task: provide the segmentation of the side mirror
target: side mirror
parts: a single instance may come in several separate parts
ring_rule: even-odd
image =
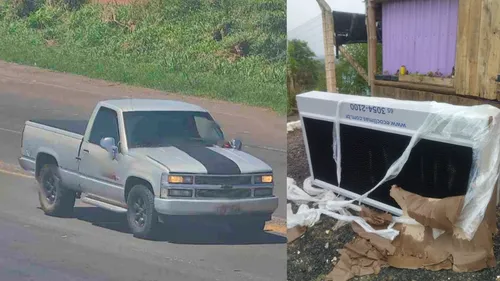
[[[230,143],[232,148],[237,150],[241,150],[242,148],[242,144],[241,140],[236,139],[232,139]]]
[[[100,142],[100,146],[104,149],[109,153],[113,160],[115,160],[118,152],[118,147],[116,146],[115,139],[111,137],[104,137],[106,138],[102,138]]]

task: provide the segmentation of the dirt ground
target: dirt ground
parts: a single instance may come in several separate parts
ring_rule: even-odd
[[[354,238],[354,233],[348,224],[335,231],[331,230],[336,221],[328,217],[322,216],[321,220],[301,237],[288,245],[287,277],[289,281],[322,281],[333,268],[336,261],[340,255],[337,250],[343,248],[345,244]],[[497,264],[495,268],[469,273],[456,273],[450,270],[435,271],[385,268],[377,275],[371,275],[350,279],[354,281],[417,281],[421,280],[430,281],[452,280],[461,281],[478,281],[497,280],[497,276],[500,276],[500,238],[498,234],[494,240],[494,248]],[[306,154],[303,143],[301,130],[288,133],[288,163],[287,176],[295,179],[300,187],[309,174]],[[497,224],[500,229],[500,208],[497,208]]]
[[[49,100],[62,106],[75,106],[83,108],[88,112],[92,110],[97,102],[108,99],[135,98],[164,99],[170,99],[182,101],[199,105],[213,114],[214,118],[220,122],[228,137],[236,137],[242,139],[245,145],[269,147],[281,150],[286,150],[284,128],[286,118],[268,109],[249,106],[211,99],[173,93],[127,85],[103,80],[93,79],[79,75],[57,72],[45,69],[0,61],[0,77],[2,84],[2,91],[8,93],[15,93],[22,91],[25,98]]]

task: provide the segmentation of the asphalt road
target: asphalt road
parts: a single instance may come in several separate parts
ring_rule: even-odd
[[[97,208],[78,203],[73,218],[65,219],[46,216],[38,207],[34,179],[0,173],[0,280],[5,281],[29,280],[46,281],[81,280],[115,280],[119,281],[158,280],[257,280],[262,281],[285,280],[286,250],[283,237],[270,233],[263,232],[257,235],[245,237],[218,232],[209,225],[186,225],[166,226],[164,232],[157,241],[140,240],[132,237],[129,233],[124,215],[113,213]]]
[[[158,241],[147,241],[134,238],[129,233],[124,216],[86,205],[78,202],[74,218],[62,219],[45,216],[39,208],[34,179],[6,173],[0,171],[0,280],[135,280],[286,280],[286,237],[265,231],[255,235],[247,235],[221,232],[220,228],[202,223],[166,226]],[[0,162],[16,165],[19,154],[20,133],[26,120],[34,118],[55,118],[76,119],[87,118],[96,102],[107,97],[116,99],[121,90],[129,96],[140,96],[139,90],[116,86],[106,88],[103,83],[64,74],[55,74],[34,69],[7,65],[0,62]],[[229,136],[240,136],[247,145],[244,149],[269,163],[275,171],[276,183],[276,194],[282,201],[274,216],[285,217],[286,190],[285,186],[286,160],[285,155],[286,143],[281,143],[273,128],[267,128],[265,123],[242,115],[245,111],[254,113],[267,120],[268,125],[278,127],[279,120],[268,113],[243,107],[239,110],[230,106],[200,99],[199,103],[213,113]],[[149,93],[148,97],[158,97],[162,93]],[[286,135],[283,124],[281,134]],[[250,126],[245,127],[245,120]],[[197,103],[196,99],[188,100]]]

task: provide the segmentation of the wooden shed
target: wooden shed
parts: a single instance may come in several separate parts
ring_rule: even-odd
[[[368,58],[369,63],[368,72],[372,95],[411,100],[433,100],[455,104],[469,105],[489,103],[500,107],[500,0],[367,0],[367,23],[369,51]],[[383,73],[375,73],[376,63],[377,33],[381,26],[382,35],[382,65]],[[410,73],[401,73],[405,69]]]

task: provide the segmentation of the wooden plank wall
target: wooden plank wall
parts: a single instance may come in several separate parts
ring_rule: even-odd
[[[457,94],[462,95],[467,95],[492,100],[497,100],[497,91],[498,83],[495,81],[500,72],[500,1],[496,0],[459,0],[459,10],[455,71],[455,86]]]
[[[432,92],[421,91],[404,89],[393,87],[382,86],[374,85],[372,95],[378,97],[384,97],[404,100],[425,101],[432,101],[443,102],[458,105],[465,105],[467,106],[483,104],[490,104],[500,108],[500,101],[482,99],[480,98],[470,98],[454,95],[440,94]]]

